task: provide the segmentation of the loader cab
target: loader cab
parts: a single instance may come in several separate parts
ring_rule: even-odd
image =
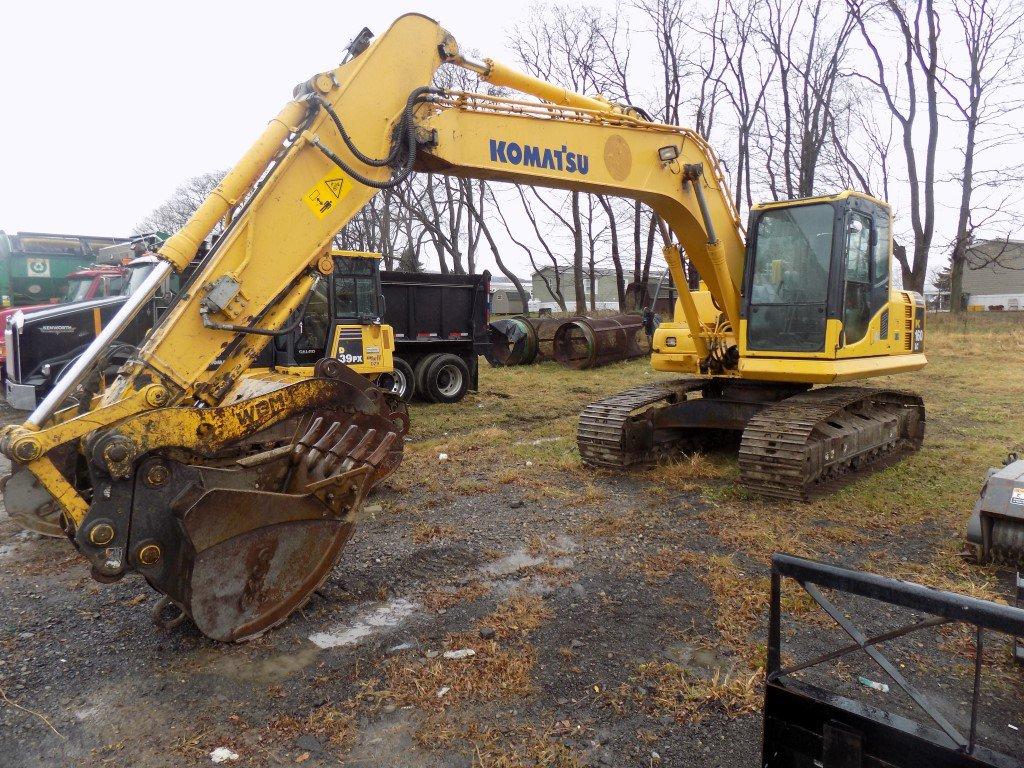
[[[859,355],[884,354],[885,350],[869,351],[869,330],[889,332],[879,322],[890,301],[891,234],[889,205],[868,196],[849,191],[833,196],[764,204],[752,209],[749,222],[742,315],[746,328],[744,353],[752,356],[839,357],[849,347]]]
[[[383,312],[380,277],[380,253],[333,250],[334,272],[318,284],[306,307],[299,332],[294,341],[292,357],[296,366],[310,366],[323,357],[333,357],[366,375],[392,371],[393,333],[390,326],[382,325]]]
[[[380,254],[371,252],[337,251],[332,253],[334,261],[334,271],[331,277],[333,309],[333,318],[338,321],[350,321],[366,324],[380,324],[382,315],[382,295],[380,277]]]

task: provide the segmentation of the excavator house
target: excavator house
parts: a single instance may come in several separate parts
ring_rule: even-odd
[[[626,197],[646,203],[666,222],[676,240],[664,250],[676,287],[687,286],[683,256],[702,278],[698,290],[681,290],[672,320],[662,324],[654,337],[653,367],[686,375],[593,403],[581,415],[578,438],[581,455],[592,465],[618,467],[653,461],[710,432],[742,431],[742,482],[765,494],[805,498],[852,471],[921,444],[925,419],[921,399],[902,392],[842,386],[813,387],[920,369],[925,364],[921,297],[891,289],[891,221],[887,204],[856,193],[762,205],[752,212],[746,238],[716,156],[693,130],[653,122],[639,109],[584,95],[463,54],[450,34],[427,16],[409,14],[376,39],[365,30],[349,46],[343,64],[306,80],[186,225],[160,248],[154,272],[23,424],[5,429],[0,446],[18,472],[31,473],[33,494],[4,494],[9,510],[45,499],[59,506],[62,529],[102,582],[137,573],[162,595],[161,623],[191,618],[203,633],[222,642],[250,638],[283,621],[306,601],[337,561],[368,491],[401,464],[406,408],[337,360],[322,359],[308,378],[249,369],[266,343],[300,314],[310,289],[334,267],[330,254],[333,237],[373,196],[421,171]],[[172,271],[182,272],[219,221],[226,227],[176,301],[111,383],[98,378],[108,346]],[[431,84],[441,65],[465,67],[486,81],[535,98],[510,98],[438,89]]]

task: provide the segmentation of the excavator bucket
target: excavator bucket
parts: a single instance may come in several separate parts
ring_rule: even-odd
[[[64,537],[59,522],[60,510],[49,493],[41,485],[36,477],[22,466],[15,465],[12,469],[12,474],[0,479],[0,492],[3,496],[5,509],[8,515],[16,524],[29,531],[48,537]]]
[[[170,407],[141,418],[180,422],[166,442],[149,445],[124,472],[104,472],[102,466],[73,448],[60,456],[59,469],[69,481],[94,488],[89,511],[79,527],[65,519],[24,467],[6,479],[5,502],[17,510],[15,518],[31,529],[50,534],[57,526],[92,563],[95,579],[112,582],[135,570],[163,596],[153,613],[157,624],[167,627],[189,618],[205,636],[227,643],[252,638],[286,620],[328,576],[353,530],[360,507],[371,489],[400,465],[408,420],[406,406],[334,360],[318,363],[313,379],[282,381],[270,374],[248,378],[228,399],[229,405],[201,409]],[[246,426],[243,436],[219,435],[215,427],[241,418],[263,420]],[[215,436],[189,441],[187,424],[193,432]],[[132,427],[121,424],[119,439],[124,440]],[[279,403],[277,410],[259,407],[269,402]],[[88,481],[82,460],[88,461]]]
[[[286,620],[328,576],[353,530],[357,514],[368,491],[399,464],[406,421],[384,415],[327,410],[295,419],[292,441],[226,462],[203,464],[184,462],[171,455],[152,456],[141,464],[136,475],[128,551],[136,554],[136,568],[154,588],[166,596],[154,614],[159,624],[171,624],[188,615],[205,636],[229,643],[252,638]]]
[[[253,455],[228,467],[188,466],[163,457],[152,459],[141,468],[134,498],[130,550],[144,554],[151,541],[174,542],[152,566],[140,562],[142,575],[208,637],[227,642],[249,639],[282,622],[305,603],[312,591],[324,581],[352,532],[357,511],[373,482],[394,463],[392,452],[401,439],[393,423],[381,417],[361,415],[349,422],[320,415],[302,425],[301,436],[291,444]],[[144,478],[160,479],[155,488]]]

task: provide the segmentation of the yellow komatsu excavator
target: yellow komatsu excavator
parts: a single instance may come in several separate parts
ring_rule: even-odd
[[[650,121],[640,110],[571,92],[489,61],[463,56],[450,34],[428,17],[410,13],[375,40],[365,29],[349,46],[343,64],[306,81],[189,221],[159,250],[160,265],[24,424],[5,429],[0,447],[19,470],[29,472],[60,508],[63,531],[103,581],[138,572],[164,597],[164,610],[191,617],[206,636],[227,641],[251,637],[282,621],[305,601],[335,563],[366,492],[399,464],[408,419],[403,407],[336,359],[322,359],[308,378],[248,370],[265,344],[296,315],[319,276],[332,270],[332,238],[378,191],[399,185],[416,170],[628,197],[647,203],[668,225],[679,242],[664,251],[676,285],[684,286],[682,251],[699,273],[704,287],[680,293],[674,317],[654,335],[654,368],[694,374],[671,385],[640,389],[593,405],[581,417],[580,451],[588,462],[620,466],[649,459],[694,431],[756,427],[756,440],[744,441],[745,481],[785,493],[920,440],[924,413],[916,397],[861,389],[809,389],[811,385],[913,370],[926,364],[922,351],[923,305],[915,294],[890,291],[890,213],[886,204],[856,193],[766,205],[753,211],[749,248],[712,149],[694,131]],[[230,222],[190,283],[111,384],[93,395],[88,387],[107,347],[172,270],[181,272],[219,221]],[[485,81],[537,97],[540,102],[432,88],[435,71],[445,63],[473,70]]]

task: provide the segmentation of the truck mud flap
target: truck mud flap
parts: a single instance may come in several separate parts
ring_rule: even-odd
[[[1007,744],[982,745],[999,731],[978,722],[987,634],[1024,635],[1024,610],[1017,608],[782,554],[773,556],[762,761],[763,767],[885,768],[1022,768],[1021,734],[1010,732]],[[879,647],[917,633],[947,625],[961,625],[969,629],[973,638],[973,681],[970,712],[931,700],[909,680],[914,663],[901,664],[890,661]],[[795,580],[807,595],[846,635],[840,646],[799,661],[783,655],[782,579]],[[831,690],[820,683],[826,665],[842,660],[845,672],[832,676],[841,690]],[[866,655],[873,664],[878,683],[863,676],[852,677],[849,669]],[[850,611],[847,601],[868,600],[874,610],[861,621],[871,623],[871,630],[857,626],[862,613]],[[899,614],[913,614],[909,621],[897,620],[895,628],[879,630]],[[941,664],[931,674],[947,675],[949,665]],[[800,624],[796,634],[806,634],[808,624]],[[882,692],[886,709],[876,706]],[[806,604],[788,599],[787,606]],[[926,641],[919,634],[915,647]]]

